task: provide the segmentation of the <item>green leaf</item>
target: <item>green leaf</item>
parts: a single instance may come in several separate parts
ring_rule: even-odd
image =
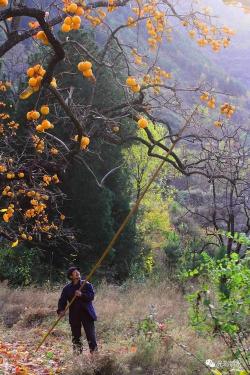
[[[207,298],[203,300],[203,304],[206,306],[209,306],[211,301],[209,300],[211,299],[207,299]]]
[[[239,259],[239,255],[236,253],[231,253],[230,258],[233,260],[238,260]]]
[[[50,351],[46,353],[46,357],[49,359],[52,359],[54,355],[54,353]]]

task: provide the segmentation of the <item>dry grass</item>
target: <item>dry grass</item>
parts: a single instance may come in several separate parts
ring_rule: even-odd
[[[208,374],[207,370],[193,357],[187,354],[177,343],[184,344],[186,349],[202,360],[210,358],[216,360],[222,357],[222,348],[220,342],[197,336],[188,326],[187,305],[183,296],[176,286],[165,281],[157,284],[150,282],[143,285],[132,283],[119,287],[102,283],[96,291],[95,307],[98,314],[98,321],[96,325],[100,354],[90,359],[85,355],[76,359],[71,354],[70,330],[66,319],[59,324],[48,341],[47,346],[53,345],[62,348],[68,367],[64,375],[123,375],[127,374],[174,375]],[[11,290],[2,284],[0,291],[0,312],[2,319],[2,326],[13,327],[6,332],[10,341],[21,337],[31,342],[37,342],[40,330],[48,328],[51,322],[56,316],[55,312],[60,291],[46,291],[34,288]],[[158,322],[166,321],[165,340],[161,339],[158,333],[153,334],[151,340],[138,332],[138,323],[149,315],[152,307],[156,313],[156,318]],[[85,341],[85,350],[87,354],[87,345]]]
[[[55,292],[46,292],[45,290],[36,288],[21,289],[21,288],[14,289],[10,289],[4,284],[2,284],[0,290],[0,316],[4,324],[9,328],[18,323],[20,323],[25,326],[36,325],[41,323],[42,321],[50,316],[54,315],[55,311],[55,307],[57,302],[57,296]]]

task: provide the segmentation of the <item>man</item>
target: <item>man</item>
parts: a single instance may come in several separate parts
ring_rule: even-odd
[[[94,323],[97,319],[95,311],[91,301],[94,299],[94,291],[92,286],[88,281],[80,291],[79,289],[82,283],[79,267],[70,267],[67,273],[68,279],[72,281],[66,285],[63,289],[59,300],[57,313],[61,316],[65,316],[65,309],[68,301],[69,303],[75,295],[77,297],[69,308],[69,322],[71,327],[72,335],[73,351],[76,353],[82,353],[81,330],[81,324],[83,326],[88,342],[90,353],[97,351],[97,346],[95,332],[95,327]]]

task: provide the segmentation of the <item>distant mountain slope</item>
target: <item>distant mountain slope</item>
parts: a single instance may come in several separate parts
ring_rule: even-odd
[[[232,4],[234,1],[226,0],[203,0],[205,4],[209,5],[213,9],[213,13],[219,17],[219,22],[226,24],[235,29],[236,34],[232,39],[231,47],[219,54],[209,54],[212,61],[226,71],[228,75],[230,75],[242,83],[248,88],[250,88],[250,68],[249,70],[250,62],[250,14],[245,13],[243,9],[239,6],[230,6],[225,4]],[[250,0],[245,0],[244,3],[249,6],[249,12],[250,10]]]

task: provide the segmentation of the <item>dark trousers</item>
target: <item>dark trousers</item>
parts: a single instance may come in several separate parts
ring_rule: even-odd
[[[97,344],[96,340],[95,329],[94,320],[90,317],[88,313],[84,313],[80,316],[75,316],[74,318],[70,319],[70,323],[72,335],[73,351],[77,353],[81,353],[82,352],[81,331],[81,326],[83,326],[88,343],[89,347],[91,353],[95,351],[97,351]]]

